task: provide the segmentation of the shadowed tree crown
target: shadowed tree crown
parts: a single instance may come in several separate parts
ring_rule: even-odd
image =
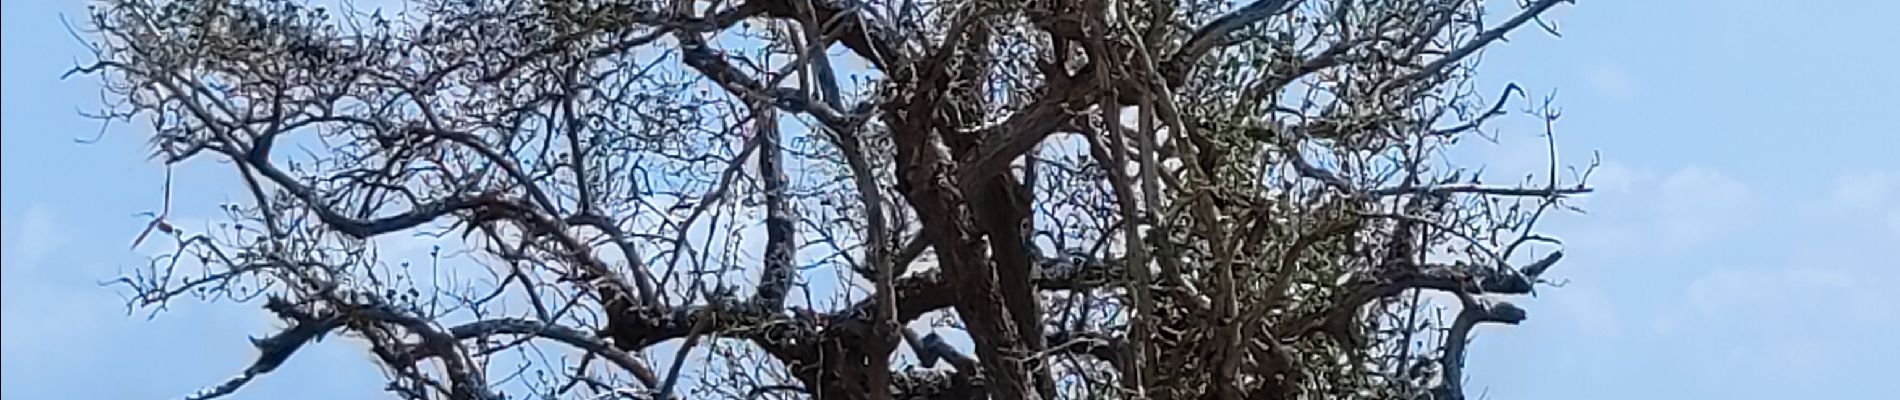
[[[1485,122],[1523,112],[1548,134],[1557,114],[1513,84],[1483,88],[1474,80],[1480,53],[1516,30],[1557,32],[1542,15],[1565,1],[1397,0],[879,0],[412,0],[349,5],[287,0],[94,0],[83,37],[97,59],[75,69],[105,82],[107,119],[141,123],[163,164],[206,163],[228,169],[237,201],[203,229],[157,217],[137,241],[169,252],[116,282],[133,293],[132,307],[159,308],[182,296],[260,304],[285,327],[252,340],[260,354],[237,376],[191,397],[229,396],[320,340],[349,342],[372,355],[394,397],[418,399],[1308,399],[1461,399],[1466,338],[1475,323],[1521,323],[1527,313],[1503,297],[1530,293],[1562,253],[1534,230],[1538,218],[1584,192],[1589,169],[1539,171],[1522,181],[1498,185],[1451,158],[1460,140],[1497,133]],[[385,249],[436,246],[425,256]]]

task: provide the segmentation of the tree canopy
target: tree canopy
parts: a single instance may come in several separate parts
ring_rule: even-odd
[[[200,232],[158,217],[138,240],[176,249],[120,279],[134,307],[159,308],[182,296],[259,303],[286,327],[252,341],[260,353],[239,375],[192,398],[228,396],[322,337],[363,344],[399,398],[1215,399],[1463,399],[1465,341],[1475,323],[1521,323],[1527,313],[1506,298],[1530,293],[1562,255],[1557,239],[1536,234],[1536,220],[1583,192],[1590,168],[1540,171],[1523,181],[1493,185],[1451,153],[1461,140],[1488,137],[1486,121],[1527,113],[1550,133],[1558,114],[1514,85],[1479,87],[1478,55],[1515,31],[1557,31],[1543,15],[1564,1],[1398,0],[901,0],[413,0],[373,6],[316,5],[294,0],[94,0],[85,39],[98,58],[75,69],[105,82],[107,119],[146,123],[157,158],[167,165],[212,159],[229,168],[247,199],[223,206],[227,222]],[[421,261],[379,254],[392,240],[446,243]],[[1450,303],[1456,314],[1436,318],[1432,298]]]

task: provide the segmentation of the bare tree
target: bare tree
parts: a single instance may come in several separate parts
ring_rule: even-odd
[[[234,169],[250,199],[225,207],[230,221],[206,232],[187,231],[161,218],[152,224],[177,250],[117,282],[133,292],[132,307],[161,307],[179,296],[259,302],[289,327],[253,342],[261,354],[242,374],[191,398],[219,398],[279,366],[301,347],[326,335],[366,344],[399,398],[716,398],[931,399],[1158,398],[1163,399],[1462,398],[1464,348],[1473,324],[1523,322],[1526,312],[1499,296],[1529,294],[1563,253],[1528,254],[1559,243],[1534,231],[1536,220],[1585,188],[1588,169],[1560,175],[1552,138],[1551,168],[1513,185],[1488,185],[1446,152],[1519,104],[1548,128],[1557,115],[1512,84],[1497,93],[1473,83],[1478,53],[1528,24],[1556,32],[1541,16],[1563,0],[1522,0],[1513,8],[1472,0],[1305,1],[915,0],[864,3],[853,0],[414,0],[367,10],[283,0],[95,0],[87,31],[98,61],[74,69],[105,81],[110,120],[149,119],[156,156],[168,164],[213,158]],[[378,255],[379,237],[447,243],[422,261]],[[1432,297],[1457,302],[1454,317],[1434,318]]]

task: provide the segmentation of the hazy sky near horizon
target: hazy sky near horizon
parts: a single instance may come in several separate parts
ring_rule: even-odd
[[[1899,3],[1879,1],[1663,1],[1642,2],[1582,1],[1553,11],[1564,38],[1526,29],[1486,53],[1481,75],[1487,89],[1515,81],[1537,96],[1555,92],[1564,117],[1556,125],[1562,160],[1575,165],[1599,152],[1603,162],[1592,182],[1600,191],[1580,201],[1588,215],[1557,214],[1542,227],[1564,240],[1567,257],[1551,274],[1569,283],[1517,301],[1531,313],[1524,326],[1480,328],[1469,359],[1470,393],[1494,399],[1705,398],[1883,398],[1900,345],[1891,339],[1900,324],[1900,267],[1891,252],[1900,248],[1900,63]],[[101,104],[94,77],[58,78],[87,55],[61,24],[60,16],[83,19],[83,1],[5,0],[0,122],[0,267],[0,381],[0,398],[179,398],[241,371],[254,356],[245,336],[263,336],[278,324],[254,305],[180,303],[153,319],[127,314],[119,294],[96,284],[144,262],[128,245],[147,220],[136,213],[158,208],[164,169],[148,159],[147,135],[127,126],[108,131],[97,145],[78,145],[72,139],[94,137],[100,125],[78,114]],[[385,398],[370,357],[339,339],[304,350],[278,371],[246,386],[235,399]],[[1458,159],[1504,176],[1541,169],[1545,152],[1541,126],[1523,121],[1504,124],[1498,144],[1468,140]],[[216,203],[244,199],[225,190],[175,193],[173,215],[182,220],[214,216]],[[179,187],[219,187],[234,178],[222,165],[201,162],[178,169]]]

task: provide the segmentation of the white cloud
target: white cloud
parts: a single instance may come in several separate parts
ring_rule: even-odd
[[[1836,363],[1829,359],[1840,356],[1828,353],[1837,353],[1838,347],[1810,338],[1787,338],[1789,339],[1743,344],[1728,345],[1724,362],[1714,364],[1706,373],[1718,382],[1744,381],[1759,384],[1794,385],[1815,383],[1824,376],[1823,372]]]
[[[1645,184],[1654,179],[1653,174],[1646,170],[1635,169],[1620,163],[1606,161],[1591,174],[1588,184],[1600,192],[1615,193],[1628,193],[1635,186]]]
[[[1887,212],[1885,217],[1887,229],[1892,236],[1891,239],[1898,245],[1900,245],[1900,206],[1897,206]]]
[[[114,330],[110,320],[127,318],[113,297],[101,296],[101,291],[89,291],[70,285],[52,284],[39,279],[16,283],[11,281],[23,279],[9,275],[5,291],[4,314],[8,317],[2,333],[7,364],[24,364],[59,370],[95,364],[102,352],[97,348],[106,344],[111,336],[123,334]]]
[[[1562,311],[1563,317],[1573,319],[1575,324],[1583,328],[1584,333],[1598,336],[1609,339],[1616,339],[1622,337],[1623,328],[1614,303],[1600,291],[1590,288],[1575,288],[1564,290],[1551,301]]]
[[[99,353],[88,346],[46,346],[55,343],[98,343],[108,330],[100,328],[117,311],[102,289],[84,285],[75,277],[84,277],[81,266],[63,264],[72,257],[62,257],[60,252],[72,238],[58,216],[49,206],[37,204],[25,210],[22,220],[7,237],[12,240],[6,247],[4,299],[4,313],[9,319],[0,338],[4,338],[7,364],[28,364],[55,363],[59,366],[85,365]]]
[[[13,258],[7,262],[7,270],[17,277],[19,273],[37,273],[36,269],[43,267],[43,260],[56,249],[70,240],[69,234],[62,229],[56,214],[44,205],[33,205],[25,212],[24,221],[12,236],[14,243],[7,247],[7,251]]]
[[[1610,308],[1604,316],[1591,315],[1589,294],[1582,286],[1558,291],[1552,304],[1584,328],[1603,323],[1595,319],[1613,320],[1613,311],[1622,310],[1623,317],[1643,320],[1654,335],[1700,335],[1743,326],[1789,327],[1803,324],[1892,325],[1900,321],[1887,311],[1900,306],[1900,297],[1873,284],[1895,277],[1879,265],[1878,247],[1900,236],[1900,173],[1865,173],[1846,176],[1812,190],[1759,191],[1725,171],[1699,166],[1686,167],[1660,174],[1608,163],[1595,181],[1608,202],[1577,226],[1557,232],[1576,245],[1580,255],[1615,252],[1591,267],[1648,266],[1589,279],[1607,285],[1604,293],[1616,293],[1615,303],[1635,300],[1644,310]],[[1637,279],[1663,285],[1637,293],[1617,287]],[[1777,338],[1759,337],[1742,341],[1781,340]],[[1601,218],[1618,214],[1633,218]]]
[[[1896,195],[1900,195],[1900,175],[1883,172],[1870,172],[1846,175],[1837,179],[1832,194],[1833,200],[1848,211],[1864,211],[1876,209],[1894,200]]]
[[[1717,170],[1693,166],[1672,173],[1660,182],[1658,215],[1654,216],[1660,224],[1664,242],[1675,245],[1688,245],[1697,244],[1746,227],[1756,218],[1754,193],[1747,185]]]
[[[1698,271],[1682,280],[1680,296],[1653,314],[1653,328],[1662,336],[1680,332],[1694,337],[1746,327],[1742,332],[1755,338],[1730,338],[1737,342],[1780,345],[1811,334],[1803,326],[1896,326],[1900,321],[1890,310],[1900,306],[1900,296],[1879,285],[1896,278],[1881,250],[1900,237],[1900,175],[1888,173],[1860,173],[1845,175],[1814,190],[1791,189],[1773,192],[1776,197],[1758,197],[1748,186],[1717,171],[1701,168],[1686,168],[1662,180],[1656,219],[1668,242],[1722,243],[1727,238],[1742,240],[1776,238],[1772,245],[1671,248],[1668,253],[1715,261],[1684,267]],[[1848,333],[1822,332],[1821,337],[1839,337]]]
[[[1885,234],[1883,241],[1900,246],[1900,172],[1886,171],[1872,171],[1847,174],[1837,178],[1827,201],[1818,207],[1818,214],[1826,218],[1833,218],[1848,224],[1867,223],[1872,224],[1872,229]]]
[[[1720,321],[1751,325],[1774,324],[1800,324],[1804,321],[1815,321],[1838,325],[1863,326],[1896,322],[1888,310],[1900,306],[1900,297],[1870,282],[1881,281],[1876,277],[1830,265],[1825,267],[1802,266],[1777,268],[1723,268],[1710,271],[1690,283],[1685,292],[1691,323]]]
[[[1634,100],[1637,96],[1636,83],[1624,66],[1612,62],[1591,67],[1586,73],[1590,88],[1599,94],[1618,100]]]

